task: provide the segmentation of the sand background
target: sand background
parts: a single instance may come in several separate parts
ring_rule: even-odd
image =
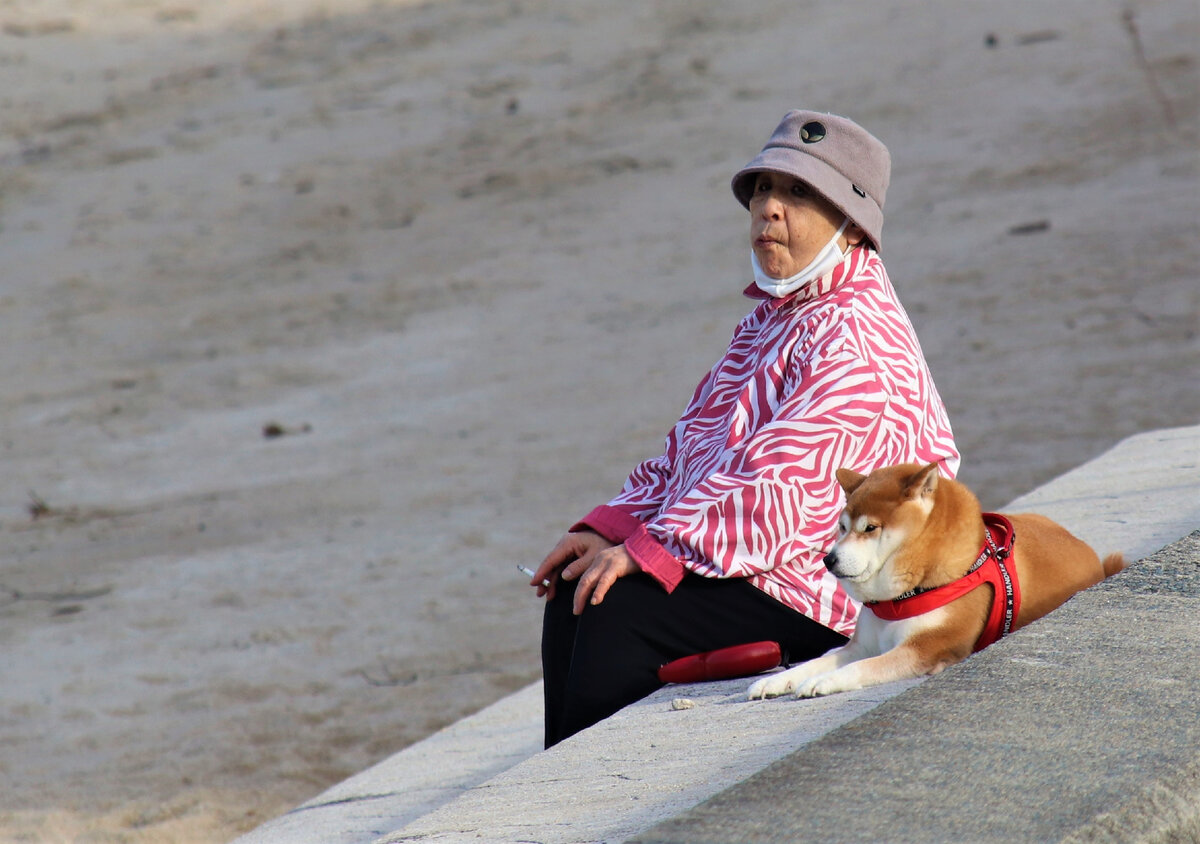
[[[894,153],[883,256],[919,333],[966,458],[961,476],[994,508],[1138,431],[1197,422],[1200,10],[1192,0],[889,4],[437,0],[433,3],[210,0],[0,0],[0,448],[0,841],[224,841],[536,677],[539,608],[513,566],[536,563],[571,520],[615,492],[632,463],[652,453],[747,306],[746,217],[727,184],[790,106],[846,112],[873,130]]]

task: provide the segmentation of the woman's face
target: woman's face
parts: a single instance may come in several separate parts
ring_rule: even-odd
[[[844,215],[800,180],[780,173],[764,172],[758,174],[749,206],[751,218],[750,235],[751,245],[761,268],[768,276],[778,279],[790,277],[808,265],[834,236],[844,219]],[[839,240],[842,249],[863,236],[861,230],[851,224]]]

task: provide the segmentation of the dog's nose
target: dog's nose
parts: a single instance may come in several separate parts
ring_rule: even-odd
[[[827,569],[832,570],[837,564],[837,559],[836,552],[832,551],[823,557],[823,563]]]

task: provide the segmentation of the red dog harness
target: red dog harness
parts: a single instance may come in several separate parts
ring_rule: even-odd
[[[1000,514],[984,513],[985,543],[980,555],[965,575],[957,580],[939,587],[913,590],[891,600],[865,604],[878,618],[891,621],[914,617],[945,605],[985,583],[993,585],[993,602],[985,627],[974,647],[974,651],[978,652],[1009,633],[1020,609],[1020,587],[1011,559],[1015,533],[1011,522]]]

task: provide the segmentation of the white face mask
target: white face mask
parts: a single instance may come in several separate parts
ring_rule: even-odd
[[[838,244],[839,239],[851,222],[846,218],[830,241],[818,253],[811,263],[789,278],[775,279],[765,274],[760,265],[756,255],[752,249],[751,258],[752,269],[757,287],[773,297],[778,298],[788,295],[817,278],[823,276],[841,263],[845,256]]]

